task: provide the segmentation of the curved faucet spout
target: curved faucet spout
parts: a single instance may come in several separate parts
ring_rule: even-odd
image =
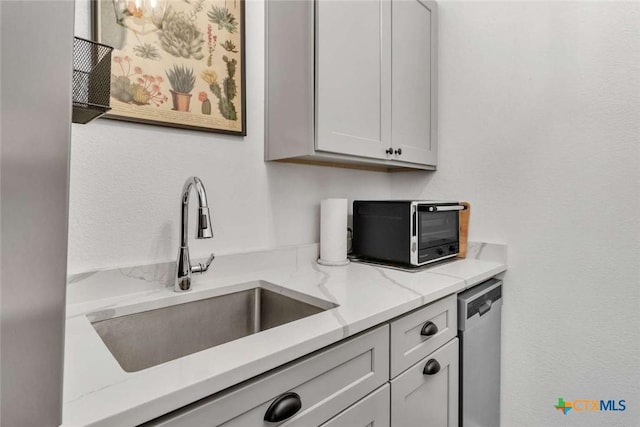
[[[188,211],[190,192],[194,187],[198,196],[199,207],[198,218],[198,224],[196,228],[196,238],[200,239],[213,237],[213,234],[211,225],[209,208],[208,208],[206,192],[203,183],[198,177],[192,176],[186,180],[182,190],[181,207],[181,246],[187,246],[188,220]]]
[[[199,178],[195,176],[190,176],[185,182],[183,186],[182,195],[182,205],[188,205],[189,200],[189,196],[191,188],[195,186],[199,200],[199,205],[204,207],[208,207],[206,192],[204,186],[202,182]]]
[[[195,266],[191,266],[188,246],[188,208],[191,189],[194,187],[197,193],[199,205],[198,210],[198,222],[196,228],[196,238],[200,239],[213,237],[209,208],[208,208],[206,192],[203,183],[198,177],[193,176],[187,179],[183,187],[181,199],[181,244],[178,255],[174,288],[175,292],[181,292],[190,290],[191,286],[191,276],[193,272],[204,273],[208,268],[213,259],[213,253],[205,264],[199,264]]]

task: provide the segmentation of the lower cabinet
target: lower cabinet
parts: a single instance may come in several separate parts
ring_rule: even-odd
[[[455,338],[414,365],[406,371],[391,381],[391,427],[415,427],[419,426],[440,427],[458,427],[458,379],[459,375],[458,354],[458,339]]]
[[[458,427],[458,380],[459,376],[457,326],[455,294],[408,313],[380,326],[199,401],[144,424],[148,427],[199,427],[203,426],[248,427],[272,427],[276,426],[299,427]]]
[[[390,385],[385,385],[324,424],[320,427],[390,427],[390,410],[389,406],[390,392]]]
[[[387,382],[389,377],[389,326],[385,324],[377,328],[267,374],[185,407],[145,424],[145,426],[197,427],[208,426],[242,427],[291,426],[307,427],[320,425],[358,401],[369,393]]]
[[[457,302],[456,295],[451,295],[400,317],[390,322],[390,344],[391,378],[395,377],[448,342],[457,335]]]

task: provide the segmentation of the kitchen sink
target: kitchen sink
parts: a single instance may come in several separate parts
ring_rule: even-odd
[[[93,322],[93,326],[107,347],[123,369],[128,372],[138,371],[278,326],[320,313],[336,306],[335,304],[264,282],[259,282],[265,285],[222,295]],[[266,285],[270,285],[274,290],[266,289]]]

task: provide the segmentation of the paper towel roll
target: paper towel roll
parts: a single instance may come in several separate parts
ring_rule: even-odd
[[[348,264],[347,253],[347,220],[348,210],[347,199],[330,198],[321,200],[320,255],[319,263],[324,265],[339,266]]]

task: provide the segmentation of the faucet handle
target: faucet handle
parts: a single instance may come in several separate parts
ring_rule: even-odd
[[[215,258],[215,255],[212,253],[204,264],[203,263],[199,263],[196,265],[191,267],[192,274],[193,273],[201,273],[201,274],[207,271],[212,262]]]

